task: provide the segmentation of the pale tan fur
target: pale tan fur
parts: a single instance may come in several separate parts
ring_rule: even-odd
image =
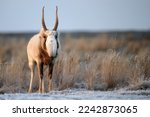
[[[48,75],[49,79],[49,91],[52,90],[52,76],[53,66],[54,62],[53,62],[55,58],[54,56],[49,56],[47,49],[45,44],[48,37],[49,36],[53,37],[55,39],[57,29],[58,25],[58,19],[57,10],[57,6],[56,9],[56,20],[55,25],[53,31],[51,31],[47,30],[44,20],[44,8],[43,6],[42,15],[42,27],[39,33],[33,36],[30,40],[27,46],[27,53],[28,57],[29,67],[31,71],[31,75],[30,84],[28,92],[32,92],[32,86],[34,75],[34,70],[35,64],[37,65],[39,80],[39,91],[40,93],[44,93],[44,88],[43,71],[43,66],[46,65],[49,67]]]

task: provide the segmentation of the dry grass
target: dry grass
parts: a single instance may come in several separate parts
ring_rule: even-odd
[[[132,87],[140,85],[143,82],[150,80],[150,39],[145,39],[137,40],[129,38],[125,39],[120,38],[114,39],[106,35],[94,37],[89,38],[81,37],[77,39],[75,38],[67,37],[63,40],[61,40],[62,46],[62,50],[54,65],[53,78],[53,89],[63,90],[67,88],[86,88],[90,90],[107,90],[116,88],[127,87]],[[28,67],[26,51],[26,46],[28,41],[24,38],[11,38],[6,40],[0,37],[0,93],[25,92],[27,91],[29,85],[30,73]],[[38,88],[38,80],[37,75],[34,80],[34,84],[33,88],[35,92]],[[47,85],[47,80],[45,77],[45,81]],[[44,72],[47,72],[46,67]]]
[[[120,53],[115,52],[117,51],[110,51],[112,52],[108,52],[105,56],[102,61],[102,65],[100,71],[101,69],[101,76],[104,82],[107,83],[108,88],[112,88],[117,86],[118,85],[122,85],[122,83],[121,83],[123,79],[124,84],[127,80],[126,81],[127,74],[127,70],[126,72],[128,65],[128,63],[125,57],[121,56]]]

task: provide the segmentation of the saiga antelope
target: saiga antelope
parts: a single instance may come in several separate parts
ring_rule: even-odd
[[[48,30],[45,24],[44,17],[44,8],[43,6],[42,13],[42,27],[39,33],[33,36],[30,40],[27,46],[27,50],[28,60],[29,67],[31,71],[31,76],[29,88],[28,92],[32,92],[32,86],[34,75],[34,71],[35,63],[37,66],[39,81],[39,92],[42,93],[44,92],[44,88],[43,71],[43,66],[46,65],[48,66],[49,70],[48,69],[49,86],[49,91],[52,90],[52,76],[54,61],[58,54],[59,45],[58,38],[57,28],[58,26],[58,9],[56,5],[56,19],[55,24],[53,30]]]

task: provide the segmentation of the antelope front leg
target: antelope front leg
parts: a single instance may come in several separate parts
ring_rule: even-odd
[[[52,77],[53,67],[53,63],[49,64],[49,66],[48,77],[49,83],[48,90],[51,91],[52,89]]]
[[[34,63],[33,62],[29,62],[29,67],[31,72],[31,76],[29,88],[28,92],[31,93],[32,91],[32,84],[34,76]]]
[[[44,86],[43,73],[43,63],[37,63],[38,70],[39,80],[39,93],[44,93]]]

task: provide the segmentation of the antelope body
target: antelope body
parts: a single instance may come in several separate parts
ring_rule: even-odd
[[[44,19],[44,8],[43,6],[42,13],[42,27],[39,33],[33,36],[30,40],[27,46],[27,50],[28,60],[29,67],[31,71],[31,76],[29,88],[28,92],[32,92],[32,86],[34,75],[34,70],[35,64],[37,65],[39,80],[39,92],[42,93],[44,92],[44,88],[43,71],[43,66],[46,65],[47,65],[49,69],[48,72],[49,86],[49,91],[52,90],[52,73],[53,69],[54,61],[57,56],[58,53],[59,43],[57,30],[58,24],[58,9],[56,6],[56,18],[55,25],[53,29],[54,30],[48,30],[46,27]]]

